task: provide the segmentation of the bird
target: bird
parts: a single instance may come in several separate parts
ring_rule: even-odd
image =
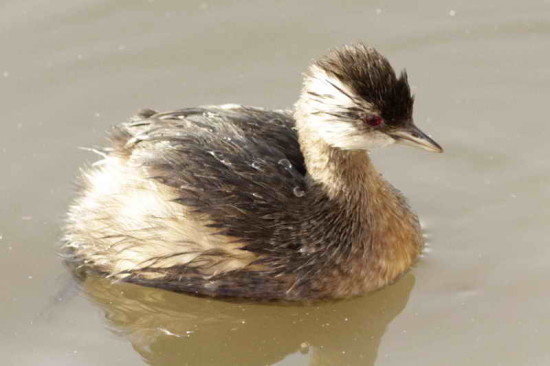
[[[420,223],[403,194],[382,177],[369,157],[372,151],[395,143],[412,145],[432,152],[443,152],[443,148],[414,124],[412,96],[406,71],[396,73],[387,59],[374,48],[363,43],[355,43],[332,49],[311,63],[304,75],[302,90],[293,109],[273,110],[236,104],[208,105],[163,112],[146,109],[110,130],[108,147],[98,152],[103,158],[82,170],[79,191],[69,208],[63,237],[62,252],[73,267],[111,279],[205,297],[259,301],[304,302],[349,298],[382,288],[398,280],[416,263],[424,244]]]

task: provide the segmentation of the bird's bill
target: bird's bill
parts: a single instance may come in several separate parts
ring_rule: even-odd
[[[416,147],[421,148],[428,151],[440,153],[444,151],[440,145],[414,125],[390,132],[389,135],[396,140],[397,143],[399,143]]]

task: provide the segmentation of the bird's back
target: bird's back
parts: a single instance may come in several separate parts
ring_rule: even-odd
[[[145,112],[116,127],[111,136],[112,147],[106,158],[86,173],[82,194],[70,211],[67,239],[74,257],[114,277],[148,285],[204,294],[249,297],[282,297],[278,283],[272,280],[273,265],[268,272],[261,260],[266,256],[272,261],[289,255],[289,240],[278,240],[286,228],[279,224],[290,216],[300,216],[304,206],[300,202],[305,194],[305,168],[292,117],[289,112],[237,106],[222,106],[184,109],[166,113]],[[205,278],[219,278],[210,282],[205,286]],[[249,291],[263,291],[256,296]]]
[[[130,162],[144,167],[150,179],[179,190],[181,203],[198,208],[202,207],[227,206],[260,212],[264,204],[273,205],[294,198],[304,187],[305,166],[290,111],[270,111],[258,108],[235,106],[223,106],[186,109],[165,113],[159,113],[144,119],[139,119],[119,126],[112,137],[114,148],[119,154],[128,156]],[[216,217],[214,212],[208,212]]]

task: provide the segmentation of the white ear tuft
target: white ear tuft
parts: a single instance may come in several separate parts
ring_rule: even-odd
[[[362,109],[370,112],[374,107],[355,95],[351,89],[335,77],[329,75],[323,70],[314,64],[304,82],[304,89],[297,107],[300,115],[304,116],[310,129],[330,145],[344,150],[370,150],[388,145],[394,142],[393,138],[384,133],[376,131],[362,131],[357,128],[356,121],[349,117],[345,117],[350,109]]]

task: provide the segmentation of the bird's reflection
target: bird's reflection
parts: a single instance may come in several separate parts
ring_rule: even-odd
[[[272,365],[292,353],[302,352],[309,360],[308,365],[374,365],[380,340],[388,324],[405,306],[415,281],[413,275],[409,274],[393,285],[375,293],[351,300],[310,305],[242,304],[195,297],[124,283],[113,283],[101,278],[89,277],[84,280],[83,287],[90,298],[104,309],[107,318],[114,331],[127,338],[148,364],[161,366],[182,365]]]

